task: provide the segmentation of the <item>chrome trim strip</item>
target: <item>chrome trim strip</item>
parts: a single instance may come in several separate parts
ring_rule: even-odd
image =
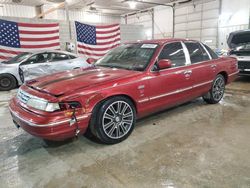
[[[235,75],[239,74],[239,71],[236,72],[228,75],[229,77]]]
[[[26,123],[30,126],[37,127],[50,127],[66,123],[68,122],[69,123],[71,119],[68,119],[56,122],[45,124],[37,124],[33,122],[30,120],[25,119],[21,117],[18,113],[14,112],[10,107],[9,109],[12,114],[13,115],[17,118]],[[77,117],[77,120],[87,119],[85,118],[89,117],[90,114],[87,114]]]
[[[184,42],[182,41],[181,40],[181,44],[183,48],[183,53],[184,51],[186,61],[185,66],[191,65],[192,64],[191,61],[190,55],[188,50]]]
[[[208,55],[210,59],[211,60],[212,60],[212,56],[211,55],[205,47],[203,43],[201,42],[199,42],[200,44],[206,52]]]
[[[212,83],[213,81],[214,80],[210,81],[209,81],[198,84],[194,85],[193,88],[201,87],[201,86]]]
[[[145,99],[139,100],[138,103],[142,103],[150,101],[149,100],[149,98],[147,98]]]
[[[174,92],[171,92],[159,95],[149,98],[149,101],[150,100],[154,100],[160,98],[168,96],[175,94],[177,94],[185,91],[190,90],[194,88],[200,87],[204,85],[209,84],[213,82],[213,80],[212,80],[198,84],[194,85],[194,86],[181,89],[173,91]],[[146,102],[148,101],[148,99],[146,100],[137,101],[140,103]]]

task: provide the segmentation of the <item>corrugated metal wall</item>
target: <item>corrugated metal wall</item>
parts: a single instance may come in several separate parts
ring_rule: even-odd
[[[139,13],[135,14],[127,17],[127,24],[143,25],[145,30],[144,36],[146,37],[144,38],[151,39],[152,37],[152,31],[153,33],[152,26],[152,13],[151,11],[147,11],[149,12]]]
[[[0,16],[4,16],[17,17],[22,17],[31,18],[36,16],[36,12],[34,7],[29,6],[17,5],[4,4],[0,4]]]
[[[195,4],[191,3],[181,6],[176,7],[175,18],[175,37],[181,38],[185,38],[197,40],[207,43],[210,47],[215,48],[216,48],[218,42],[217,38],[218,34],[218,22],[220,5],[219,0],[212,0],[208,1],[203,0],[201,1],[195,1]]]
[[[69,16],[70,20],[77,20],[85,22],[98,23],[120,23],[121,21],[121,17],[117,15],[106,15],[99,13],[91,13],[83,11],[74,10],[70,10],[69,12]],[[35,7],[19,5],[4,4],[0,4],[0,16],[18,17],[27,18],[32,18],[36,16],[36,12]],[[66,20],[65,11],[66,10],[57,10],[45,16],[45,19],[64,20]],[[44,12],[45,11],[49,9],[53,7],[50,5],[44,5],[43,8]]]
[[[173,25],[173,11],[171,7],[159,6],[154,8],[154,37],[155,39],[166,38],[172,37]]]
[[[55,20],[35,19],[25,18],[11,17],[0,17],[0,19],[4,19],[7,20],[20,22],[37,23],[46,23],[59,22],[59,29],[60,45],[62,50],[64,50],[66,45],[66,42],[71,42],[75,43],[76,42],[76,38],[74,21],[70,21],[70,23],[66,21],[60,20]],[[129,25],[121,24],[121,42],[125,42],[139,40],[144,39],[144,29],[142,25]],[[84,22],[87,23],[92,24],[89,22]]]
[[[226,42],[230,32],[247,29],[249,28],[250,10],[250,0],[222,0],[222,8],[221,12],[222,12],[219,19],[219,48],[222,49],[228,49],[227,42]]]
[[[106,15],[99,12],[94,12],[92,13],[81,10],[69,10],[69,20],[76,20],[85,22],[98,23],[120,23],[121,21],[121,17],[118,15]],[[44,18],[47,19],[66,20],[66,14],[65,10],[61,9],[60,9],[46,15],[45,16]],[[42,7],[43,11],[45,11],[51,8],[54,8],[50,5],[45,5]]]

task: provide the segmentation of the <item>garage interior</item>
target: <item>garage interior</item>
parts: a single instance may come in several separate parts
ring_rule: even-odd
[[[0,187],[116,187],[151,187],[184,188],[203,187],[250,188],[250,128],[249,124],[250,104],[250,76],[240,76],[236,81],[227,86],[223,100],[215,105],[208,105],[200,98],[184,104],[138,120],[134,131],[129,138],[119,144],[111,145],[101,144],[91,138],[82,136],[62,142],[48,143],[41,139],[33,136],[14,126],[8,107],[9,100],[17,94],[17,89],[9,91],[0,91],[0,135]],[[228,46],[227,39],[230,33],[234,31],[250,29],[250,0],[109,0],[4,0],[0,0],[0,19],[17,22],[38,23],[59,23],[60,50],[67,50],[67,43],[77,46],[76,42],[75,21],[93,25],[114,24],[120,24],[121,43],[147,39],[176,38],[182,38],[200,41],[207,45],[222,56],[227,55]],[[77,53],[76,47],[71,51]]]

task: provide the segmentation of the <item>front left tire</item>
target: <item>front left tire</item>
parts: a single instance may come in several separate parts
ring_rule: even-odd
[[[122,96],[113,97],[101,103],[97,107],[94,111],[93,116],[91,122],[90,129],[93,135],[95,135],[102,143],[109,144],[116,144],[126,139],[132,132],[134,128],[136,120],[136,111],[133,103],[127,98]]]
[[[1,74],[0,77],[0,91],[8,91],[17,87],[17,82],[14,76],[13,76],[9,74]]]

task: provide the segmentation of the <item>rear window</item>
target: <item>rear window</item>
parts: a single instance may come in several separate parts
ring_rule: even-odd
[[[207,45],[203,44],[204,45],[206,49],[209,53],[211,55],[212,59],[218,59],[218,55],[209,47]]]
[[[66,54],[58,53],[54,53],[52,56],[52,61],[61,61],[69,59],[69,56]]]
[[[190,55],[190,59],[192,64],[201,62],[210,60],[209,56],[208,55],[201,45],[199,43],[193,42],[185,42],[185,44],[187,48]]]

